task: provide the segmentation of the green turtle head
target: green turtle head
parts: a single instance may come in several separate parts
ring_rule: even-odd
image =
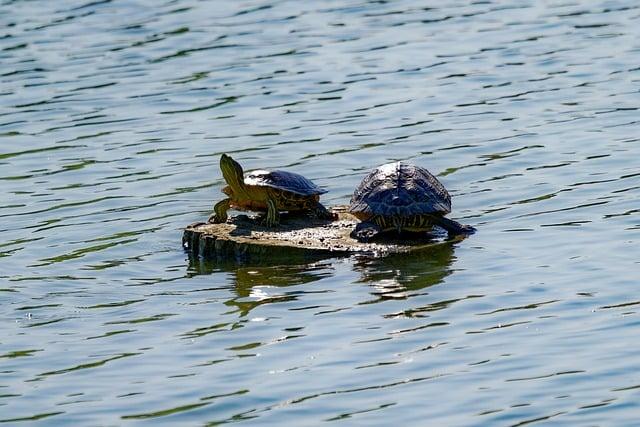
[[[222,154],[220,161],[220,166],[224,179],[231,188],[234,193],[239,195],[245,193],[244,177],[244,173],[241,165],[226,154]]]

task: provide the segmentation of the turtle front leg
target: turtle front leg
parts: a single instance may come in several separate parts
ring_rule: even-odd
[[[357,224],[354,230],[350,233],[350,237],[362,242],[368,242],[381,232],[382,228],[373,222],[369,222],[365,221]]]
[[[264,224],[268,227],[276,227],[279,225],[280,221],[279,217],[279,213],[277,209],[275,201],[270,198],[266,200],[267,206],[267,215],[265,221],[264,219]]]
[[[231,199],[227,198],[219,202],[214,205],[214,214],[211,215],[208,220],[209,223],[222,223],[226,222],[228,217],[226,212],[230,209],[230,205]]]

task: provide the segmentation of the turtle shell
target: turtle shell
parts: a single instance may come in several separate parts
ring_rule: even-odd
[[[262,187],[268,187],[304,196],[310,196],[323,194],[328,191],[319,187],[310,180],[301,175],[291,172],[276,170],[272,171],[260,170],[256,170],[247,173],[244,178],[244,185]]]
[[[367,175],[356,189],[351,199],[349,211],[355,214],[361,214],[391,216],[408,216],[426,214],[436,214],[445,215],[451,211],[451,199],[449,194],[442,184],[425,168],[402,162],[384,164]]]

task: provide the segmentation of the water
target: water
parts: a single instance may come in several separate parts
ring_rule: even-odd
[[[230,423],[265,425],[467,425],[636,425],[640,408],[638,281],[640,275],[639,156],[640,8],[632,1],[466,2],[450,1],[426,7],[423,2],[296,1],[23,1],[1,0],[0,9],[0,291],[0,422],[9,425],[200,425]],[[189,258],[179,245],[183,226],[207,218],[223,184],[216,162],[222,152],[231,153],[248,168],[283,168],[304,174],[330,191],[323,199],[329,205],[345,203],[365,172],[380,164],[402,158],[429,168],[453,194],[453,217],[479,229],[470,239],[414,256],[383,259],[331,259],[307,265],[217,265]]]

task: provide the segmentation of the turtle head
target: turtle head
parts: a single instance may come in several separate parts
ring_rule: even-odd
[[[244,173],[241,165],[226,154],[222,154],[220,161],[220,166],[224,179],[235,194],[241,195],[246,193],[244,182]]]

